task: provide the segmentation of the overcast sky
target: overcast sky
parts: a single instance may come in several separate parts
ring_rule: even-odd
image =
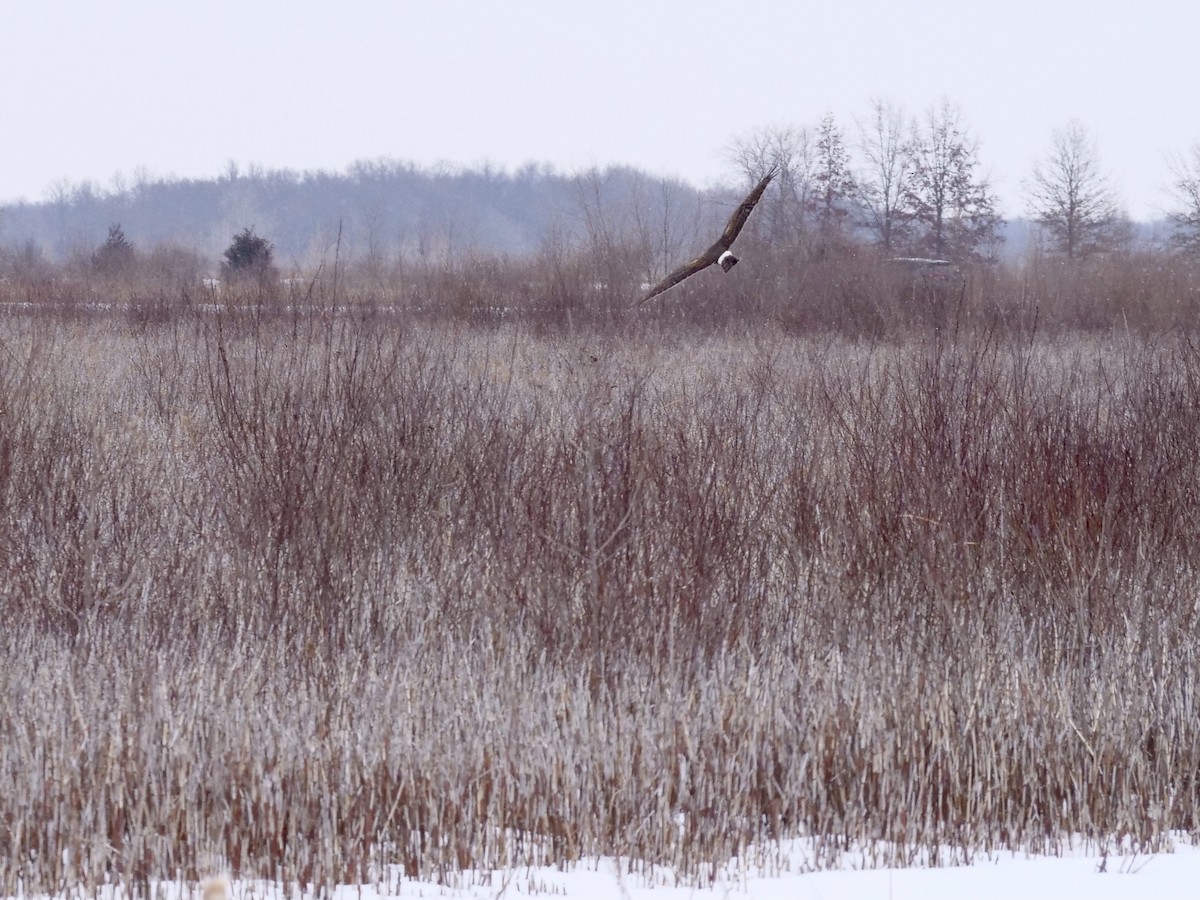
[[[1200,4],[1189,0],[721,0],[609,0],[579,4],[562,0],[427,0],[420,2],[281,0],[74,0],[0,1],[0,201],[44,199],[55,182],[89,179],[110,187],[116,172],[205,177],[217,175],[228,165],[340,170],[357,159],[392,157],[425,164],[518,166],[527,161],[549,162],[562,171],[621,162],[705,186],[736,180],[727,152],[730,143],[764,126],[812,124],[830,111],[850,130],[873,96],[889,97],[916,114],[945,96],[961,105],[1007,214],[1024,211],[1022,183],[1056,127],[1078,117],[1097,138],[1101,160],[1134,218],[1154,217],[1169,207],[1167,158],[1200,140]]]

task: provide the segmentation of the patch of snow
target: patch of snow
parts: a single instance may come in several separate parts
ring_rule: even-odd
[[[630,872],[628,862],[609,858],[585,862],[564,871],[554,867],[457,873],[438,881],[408,880],[394,873],[380,885],[343,885],[334,889],[331,900],[382,900],[393,897],[487,900],[534,896],[603,900],[870,900],[1071,900],[1193,900],[1200,895],[1200,849],[1180,836],[1173,853],[1102,855],[1093,848],[1054,858],[1002,852],[960,867],[885,869],[853,867],[869,863],[848,853],[840,870],[808,871],[813,849],[800,841],[785,846],[767,863],[723,866],[707,887],[678,885],[669,870],[658,868]],[[232,880],[231,900],[316,900],[316,894],[269,882]],[[180,883],[153,883],[153,896],[166,900],[200,900],[200,888]],[[124,894],[110,887],[95,893],[100,900],[118,900]]]

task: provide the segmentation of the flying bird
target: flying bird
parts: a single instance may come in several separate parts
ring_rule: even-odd
[[[732,214],[720,238],[701,255],[677,269],[657,284],[638,302],[639,306],[713,264],[719,264],[726,273],[739,261],[730,249],[771,180],[779,173],[779,166],[774,164]]]

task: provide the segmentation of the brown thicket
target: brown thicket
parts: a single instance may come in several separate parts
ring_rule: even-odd
[[[1072,835],[1162,849],[1176,830],[1200,830],[1200,677],[1195,639],[1200,611],[1200,355],[1194,335],[1195,281],[1184,263],[1134,256],[1081,268],[1050,264],[971,270],[962,289],[940,297],[880,264],[845,260],[809,265],[803,282],[777,283],[766,265],[701,276],[639,313],[578,260],[478,261],[405,274],[385,293],[362,288],[351,269],[298,283],[184,290],[166,297],[133,284],[114,302],[53,276],[0,284],[9,313],[0,324],[0,895],[91,888],[113,879],[143,894],[158,877],[194,879],[221,864],[236,874],[323,886],[613,855],[700,882],[733,856],[805,835],[816,867],[854,847],[874,862],[953,861],[1012,846],[1052,852]]]

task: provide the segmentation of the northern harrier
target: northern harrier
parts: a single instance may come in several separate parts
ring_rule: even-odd
[[[713,264],[719,264],[726,273],[739,261],[730,249],[771,180],[779,173],[778,165],[772,167],[732,214],[720,238],[700,256],[677,269],[657,284],[638,302],[639,306]]]

